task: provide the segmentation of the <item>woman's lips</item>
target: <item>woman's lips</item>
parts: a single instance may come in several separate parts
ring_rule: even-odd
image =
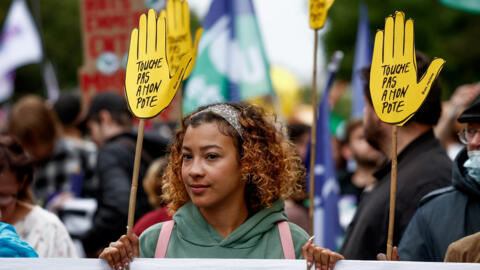
[[[199,194],[203,193],[204,192],[210,187],[209,185],[195,184],[191,184],[190,187],[193,193],[198,195]]]

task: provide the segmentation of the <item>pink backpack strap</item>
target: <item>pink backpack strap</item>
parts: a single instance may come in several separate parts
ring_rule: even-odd
[[[295,252],[295,251],[292,238],[290,229],[288,223],[289,222],[283,221],[277,223],[284,255],[285,259],[296,259]]]
[[[175,222],[174,220],[170,220],[163,223],[162,226],[158,239],[158,240],[155,252],[155,258],[165,258],[166,253],[168,246],[170,238]]]

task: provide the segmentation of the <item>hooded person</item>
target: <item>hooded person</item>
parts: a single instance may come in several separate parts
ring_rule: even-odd
[[[104,249],[100,257],[116,269],[127,267],[133,257],[178,258],[195,258],[282,259],[306,258],[308,267],[315,265],[316,269],[333,269],[335,262],[344,256],[313,244],[307,233],[297,225],[288,222],[284,209],[284,200],[302,188],[301,181],[306,175],[299,156],[295,154],[293,145],[288,141],[275,122],[257,106],[234,103],[220,103],[202,107],[185,118],[176,134],[169,156],[169,161],[163,177],[162,196],[168,204],[169,211],[173,214],[173,220],[155,224],[144,231],[139,238],[132,233],[124,235]]]
[[[457,119],[459,123],[466,123],[466,127],[459,132],[460,141],[467,145],[455,158],[452,170],[452,186],[434,191],[422,198],[419,208],[410,222],[399,244],[399,256],[401,260],[416,261],[443,261],[448,247],[452,243],[464,237],[480,231],[480,94],[471,104]]]

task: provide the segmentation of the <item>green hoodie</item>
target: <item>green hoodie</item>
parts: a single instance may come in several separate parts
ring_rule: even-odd
[[[261,259],[279,259],[284,258],[277,222],[287,220],[284,210],[284,199],[279,199],[271,207],[263,209],[247,219],[244,223],[228,236],[224,238],[206,221],[193,203],[189,202],[180,208],[173,217],[175,221],[165,258],[238,258]],[[150,227],[140,235],[140,256],[150,258],[154,257],[162,222]],[[293,223],[289,223],[290,229],[295,250],[296,257],[301,259],[301,249],[309,237],[305,231]]]

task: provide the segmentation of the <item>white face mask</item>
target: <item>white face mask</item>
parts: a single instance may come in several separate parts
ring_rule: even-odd
[[[472,178],[478,183],[480,184],[480,153],[479,149],[474,151],[469,151],[468,153],[468,157],[469,157],[465,163],[464,162],[464,167],[466,168],[468,175]]]

